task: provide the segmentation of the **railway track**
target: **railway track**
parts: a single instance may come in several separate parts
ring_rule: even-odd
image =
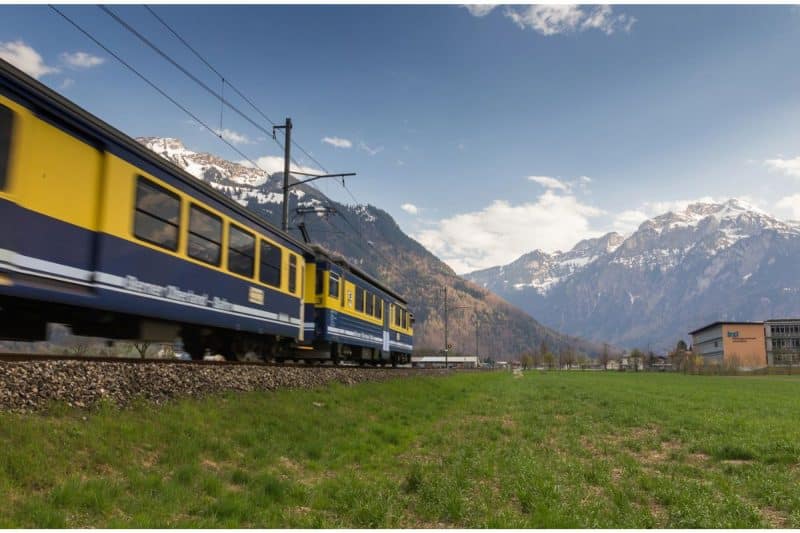
[[[394,369],[391,365],[380,366],[367,364],[363,365],[348,363],[343,363],[335,365],[329,361],[309,362],[287,362],[241,361],[228,360],[224,361],[202,360],[182,360],[175,358],[163,358],[109,357],[49,354],[15,353],[0,353],[0,362],[68,361],[74,361],[94,363],[139,364],[186,365],[231,366],[241,365],[246,366],[281,367],[310,368],[316,367],[335,368],[359,368],[367,370],[372,369],[380,370],[399,369],[408,370],[413,368],[409,365],[400,365]]]

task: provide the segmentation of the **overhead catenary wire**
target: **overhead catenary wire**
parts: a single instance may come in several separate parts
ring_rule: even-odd
[[[193,74],[146,37],[134,28],[109,8],[102,5],[98,7],[106,13],[124,28],[135,36],[154,51],[202,88],[258,130],[272,138],[272,132],[255,121],[237,107],[227,100],[223,96]],[[214,132],[221,138],[222,132]],[[278,140],[274,139],[277,144],[282,147]]]
[[[214,73],[221,78],[226,78],[215,68],[193,47],[175,30],[148,5],[143,5],[147,10],[180,41]],[[277,124],[271,119],[257,106],[234,85],[228,80],[227,82],[229,87],[255,110],[260,115],[272,125]]]
[[[160,94],[202,126],[212,133],[217,133],[211,127],[180,103],[168,94],[113,51],[102,43],[90,33],[60,10],[50,3],[49,7],[106,52],[131,71]],[[263,171],[269,176],[271,174],[261,167],[248,156],[224,138],[219,139],[256,168]]]
[[[202,62],[215,74],[227,83],[227,86],[252,107],[255,111],[273,126],[277,124],[249,98],[218,70],[195,48],[168,23],[149,6],[143,6],[174,36],[183,44]],[[299,150],[313,163],[326,173],[329,173],[326,167],[315,158],[302,146],[294,139],[291,144]],[[293,160],[296,166],[300,166],[297,162]]]

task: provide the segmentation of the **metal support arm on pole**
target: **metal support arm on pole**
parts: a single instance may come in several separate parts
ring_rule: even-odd
[[[353,176],[357,173],[317,174],[313,174],[296,171],[294,174],[306,176],[311,176],[311,178],[290,184],[291,166],[291,137],[292,123],[291,118],[287,117],[284,125],[279,125],[273,126],[273,138],[275,135],[275,130],[280,129],[284,130],[284,156],[283,189],[282,229],[282,230],[287,233],[289,229],[289,192],[290,188],[324,178]]]

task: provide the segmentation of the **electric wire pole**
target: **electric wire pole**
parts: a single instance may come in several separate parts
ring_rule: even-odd
[[[291,118],[286,117],[284,125],[273,125],[273,139],[275,136],[275,129],[284,129],[284,161],[283,184],[282,190],[283,194],[282,225],[282,230],[288,233],[289,229],[289,194],[290,188],[323,178],[341,178],[344,186],[344,177],[357,175],[353,173],[313,174],[296,171],[293,173],[305,176],[310,176],[310,178],[290,184],[291,166],[291,137],[292,123]]]
[[[445,360],[445,368],[449,368],[449,361],[448,359],[449,351],[451,347],[448,341],[448,313],[449,309],[447,293],[447,285],[443,286],[444,296],[444,336],[445,346],[444,350]],[[457,306],[452,309],[467,309],[472,308],[472,306]]]
[[[284,129],[284,161],[283,184],[283,199],[282,222],[282,230],[288,233],[289,219],[289,182],[291,159],[291,135],[292,123],[291,118],[287,117],[283,126],[273,126],[273,136],[276,129]]]
[[[449,368],[448,359],[449,346],[448,341],[448,308],[447,291],[447,287],[445,284],[444,289],[444,342],[445,346],[444,350],[445,354],[445,369]]]

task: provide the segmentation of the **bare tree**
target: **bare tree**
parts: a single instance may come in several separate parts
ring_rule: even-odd
[[[82,357],[88,354],[90,346],[89,342],[76,342],[67,348],[67,352],[69,355],[78,356]]]
[[[537,350],[533,350],[529,353],[531,353],[533,360],[533,366],[537,368],[543,366],[544,362],[542,353]]]
[[[603,350],[599,357],[599,361],[605,371],[607,369],[608,362],[611,360],[611,357],[608,344],[604,342],[603,346]]]
[[[638,372],[639,370],[640,363],[643,359],[644,355],[638,348],[634,348],[629,356],[629,360],[633,362],[634,370]]]
[[[151,343],[147,342],[138,342],[133,344],[133,346],[139,354],[141,359],[145,359],[146,355]]]
[[[553,354],[548,351],[549,352],[545,352],[543,356],[543,360],[548,369],[552,369],[555,362],[555,358]]]
[[[561,353],[562,364],[569,370],[576,361],[576,357],[574,351],[570,348],[565,348]]]

